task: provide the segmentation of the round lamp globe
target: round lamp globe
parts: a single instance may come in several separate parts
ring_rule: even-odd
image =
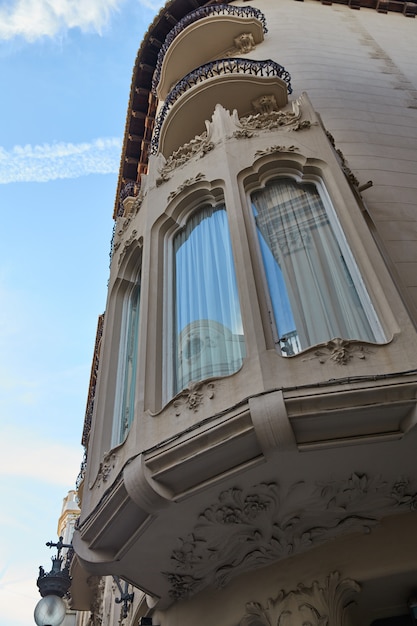
[[[54,595],[49,595],[42,598],[35,607],[34,614],[34,619],[37,626],[59,626],[64,621],[66,613],[66,606],[62,598]]]

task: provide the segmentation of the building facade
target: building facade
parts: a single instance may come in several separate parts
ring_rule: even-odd
[[[417,482],[415,454],[417,439],[417,115],[416,4],[397,0],[351,0],[347,2],[276,0],[213,2],[169,0],[144,36],[134,67],[119,178],[107,306],[99,322],[83,440],[87,455],[78,485],[82,512],[74,535],[71,597],[80,625],[138,624],[219,626],[412,624],[408,611],[417,588]]]

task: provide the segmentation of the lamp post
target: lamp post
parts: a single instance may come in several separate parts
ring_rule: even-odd
[[[60,555],[63,548],[72,548],[71,544],[63,544],[63,537],[59,537],[59,541],[56,543],[49,542],[45,544],[49,547],[57,547],[57,555],[52,558],[52,567],[51,571],[46,573],[42,565],[39,569],[39,575],[37,581],[37,586],[42,597],[36,606],[34,612],[35,623],[39,626],[59,626],[65,618],[66,612],[66,605],[62,598],[67,594],[71,584],[68,561],[64,562],[64,557]]]

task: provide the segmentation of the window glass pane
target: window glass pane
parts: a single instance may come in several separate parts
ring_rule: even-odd
[[[118,430],[115,443],[119,443],[124,440],[128,432],[134,416],[135,388],[137,365],[138,332],[139,320],[140,286],[138,283],[133,290],[127,304],[125,332],[124,341],[124,349],[121,355],[120,361],[121,373],[121,405],[118,423]]]
[[[227,216],[224,207],[208,208],[201,209],[191,217],[186,226],[174,239],[175,266],[175,345],[174,349],[175,371],[174,394],[188,386],[191,381],[197,381],[211,377],[230,375],[241,367],[245,351],[240,310]]]
[[[253,211],[280,345],[283,355],[290,355],[308,347],[338,337],[348,339],[375,341],[375,335],[368,316],[369,311],[374,315],[370,301],[361,281],[352,257],[345,245],[343,252],[336,237],[319,193],[313,184],[300,185],[290,179],[277,179],[252,196]],[[356,281],[349,268],[355,268]]]

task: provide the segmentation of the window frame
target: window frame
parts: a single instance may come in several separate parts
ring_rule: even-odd
[[[354,284],[365,315],[372,330],[375,338],[374,342],[363,339],[356,339],[364,343],[373,343],[381,345],[387,342],[387,338],[380,318],[379,318],[372,293],[367,287],[366,274],[366,268],[362,267],[355,254],[354,243],[345,231],[337,210],[328,190],[323,176],[310,173],[295,171],[290,168],[284,168],[279,170],[271,169],[265,174],[258,173],[256,183],[251,182],[250,187],[245,185],[246,201],[246,211],[250,224],[248,235],[248,243],[254,254],[256,280],[260,280],[261,288],[258,296],[264,300],[264,306],[260,303],[262,311],[266,307],[268,319],[264,327],[271,329],[271,337],[275,348],[280,355],[288,358],[281,348],[279,334],[274,312],[269,286],[259,241],[253,208],[252,194],[265,188],[270,184],[279,179],[293,180],[297,185],[313,184],[322,202],[332,230]],[[291,356],[295,357],[325,342],[313,343]],[[354,339],[340,337],[349,341],[354,341]],[[328,341],[334,338],[329,337]]]
[[[164,278],[163,319],[162,323],[166,333],[163,343],[163,349],[164,355],[162,373],[162,404],[165,405],[178,395],[184,392],[186,388],[175,390],[175,351],[177,347],[176,337],[175,293],[176,288],[175,275],[175,257],[174,242],[175,238],[186,226],[190,219],[200,211],[209,208],[213,209],[220,208],[224,210],[227,222],[236,284],[236,291],[238,299],[243,332],[245,338],[241,297],[231,228],[229,211],[226,205],[223,189],[217,188],[211,191],[205,189],[191,190],[182,200],[179,205],[169,211],[173,220],[165,235],[163,250],[164,258]],[[235,372],[222,376],[211,376],[201,380],[208,380],[212,378],[226,378],[234,374],[241,369],[246,353],[242,357],[242,364]]]
[[[111,440],[111,447],[113,448],[123,443],[127,437],[134,419],[134,409],[138,368],[139,329],[140,321],[141,289],[141,268],[136,271],[136,277],[131,283],[122,296],[119,346],[115,386]],[[129,344],[132,339],[133,343],[134,359],[131,375],[131,384],[134,388],[127,389],[127,383],[126,379],[128,372]],[[130,413],[126,427],[122,427],[127,403]],[[131,399],[126,401],[127,392]],[[132,316],[133,306],[135,306],[135,310]]]

